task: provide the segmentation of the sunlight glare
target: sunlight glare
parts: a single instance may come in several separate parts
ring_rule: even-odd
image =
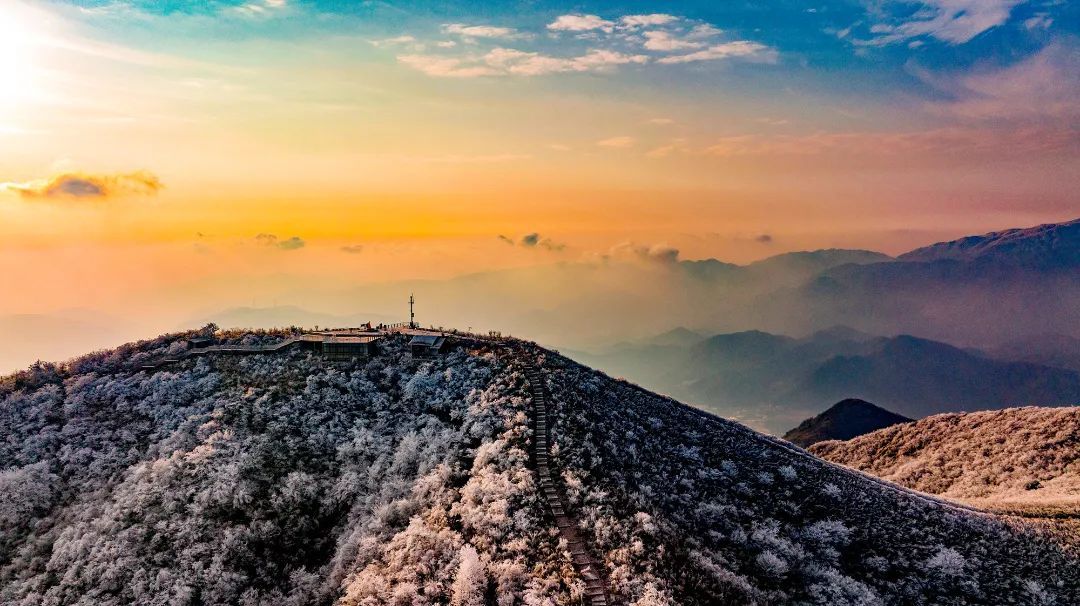
[[[31,35],[29,22],[13,8],[2,8],[0,12],[0,108],[9,109],[25,99],[29,90],[29,81],[31,54]]]

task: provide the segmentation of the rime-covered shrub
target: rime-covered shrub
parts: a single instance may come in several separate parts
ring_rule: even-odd
[[[403,338],[388,338],[377,358],[337,363],[299,351],[270,355],[202,357],[146,373],[131,361],[175,354],[183,346],[179,337],[165,337],[112,352],[101,352],[61,367],[45,366],[7,382],[0,401],[0,604],[477,604],[494,595],[512,596],[505,604],[569,600],[573,580],[549,533],[527,463],[527,429],[522,377],[495,354],[458,351],[430,360],[412,360]],[[221,333],[225,343],[264,344],[284,335]]]

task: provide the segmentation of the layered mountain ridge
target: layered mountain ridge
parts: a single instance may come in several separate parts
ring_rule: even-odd
[[[1080,372],[1065,368],[997,359],[985,354],[914,336],[876,337],[841,325],[800,339],[758,331],[723,334],[692,341],[651,341],[619,345],[599,354],[577,353],[575,358],[618,376],[623,376],[725,416],[731,416],[778,435],[804,419],[819,413],[831,402],[854,397],[874,402],[903,416],[913,418],[944,412],[1025,405],[1070,405],[1080,401]]]
[[[270,279],[253,287],[252,298],[283,302],[272,307],[237,307],[240,301],[221,301],[219,285],[211,282],[186,285],[184,291],[220,311],[188,309],[168,318],[109,312],[132,317],[102,319],[99,313],[79,313],[75,325],[65,313],[36,317],[0,316],[0,340],[19,343],[0,354],[0,371],[24,367],[38,359],[62,359],[90,349],[108,347],[138,335],[213,322],[225,327],[267,328],[292,326],[353,325],[350,318],[376,322],[400,320],[409,292],[422,302],[425,324],[467,326],[522,335],[562,348],[597,350],[618,342],[634,342],[680,325],[708,335],[756,329],[776,334],[804,335],[840,324],[877,335],[911,334],[924,338],[991,350],[1007,343],[1023,343],[1034,335],[1053,334],[1080,339],[1080,318],[1071,302],[1080,299],[1079,222],[1075,221],[976,236],[919,249],[896,258],[872,251],[835,249],[782,253],[743,266],[714,259],[686,260],[675,253],[657,257],[635,247],[593,258],[463,275],[451,278],[358,284],[336,277],[330,281],[291,279],[279,284]],[[1027,350],[1009,359],[1026,359]],[[358,318],[358,301],[366,313]]]

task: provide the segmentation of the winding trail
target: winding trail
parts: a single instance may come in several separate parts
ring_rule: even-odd
[[[534,365],[526,364],[524,370],[529,385],[533,406],[534,431],[533,452],[539,484],[544,500],[556,522],[561,538],[565,539],[574,567],[585,581],[587,601],[593,606],[606,606],[610,603],[607,593],[608,582],[602,566],[591,554],[578,529],[577,521],[566,511],[564,494],[559,487],[559,475],[551,466],[549,458],[547,399],[540,371]]]

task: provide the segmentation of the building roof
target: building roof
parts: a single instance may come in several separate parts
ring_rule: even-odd
[[[445,343],[446,337],[439,335],[414,335],[410,341],[410,345],[417,345],[435,348],[441,347]]]
[[[344,343],[351,344],[365,344],[374,342],[380,339],[380,336],[376,335],[365,335],[363,336],[328,336],[321,339],[325,343],[336,343],[340,344]]]

